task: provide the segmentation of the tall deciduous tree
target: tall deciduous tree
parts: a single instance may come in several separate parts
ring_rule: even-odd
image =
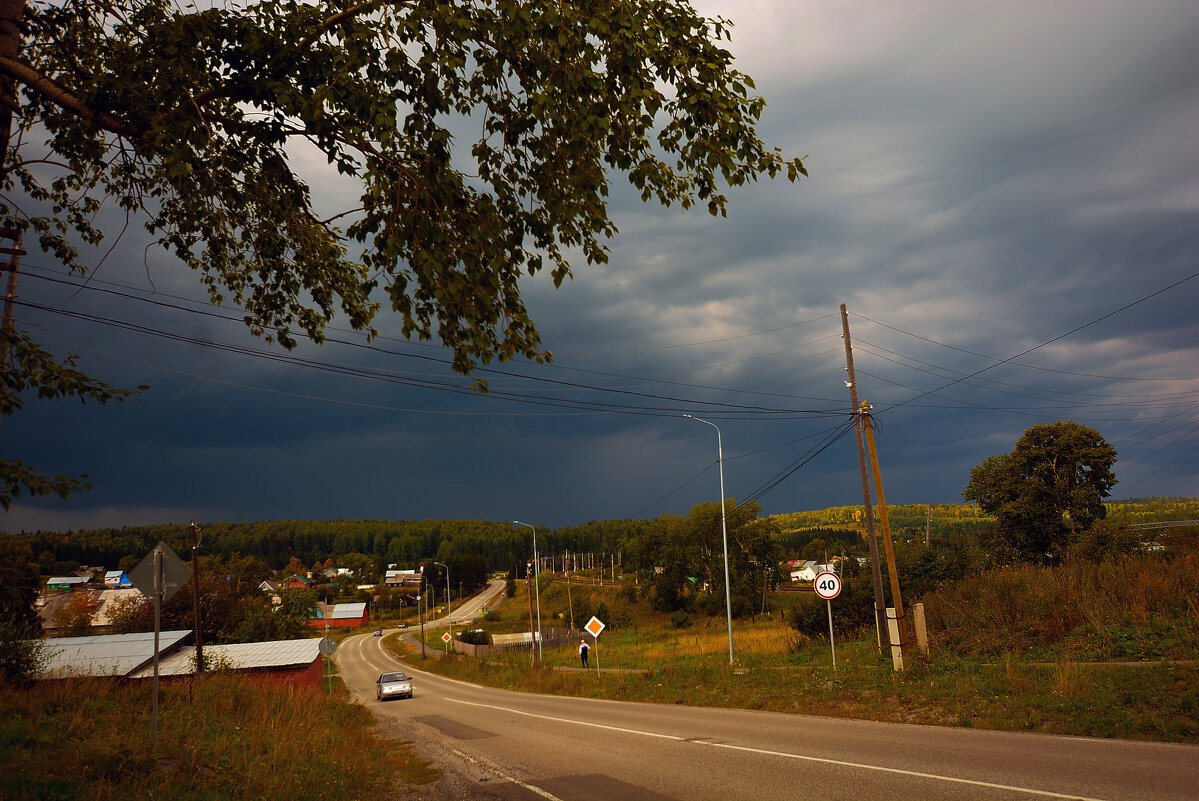
[[[653,522],[636,544],[634,558],[645,573],[657,606],[665,610],[683,609],[706,588],[711,611],[725,609],[724,574],[724,547],[720,504],[709,502],[693,506],[688,517],[664,516]],[[737,615],[750,614],[761,602],[764,581],[777,585],[778,565],[783,553],[777,541],[778,525],[773,519],[760,517],[761,507],[755,501],[740,505],[730,499],[725,505],[728,546],[730,597]]]
[[[89,631],[94,617],[100,605],[99,596],[85,589],[72,592],[68,600],[57,609],[53,616],[54,624],[59,630],[61,636],[73,637],[86,635]]]
[[[36,604],[41,582],[38,563],[34,558],[33,550],[25,538],[0,531],[0,620],[11,623],[15,632],[27,637],[37,637],[41,634]]]
[[[703,18],[684,0],[578,2],[574,0],[340,0],[328,4],[277,0],[189,5],[160,0],[0,0],[0,116],[14,124],[0,175],[0,224],[24,232],[75,272],[87,272],[77,247],[105,239],[98,212],[106,203],[143,222],[155,242],[198,273],[213,302],[239,305],[251,330],[291,348],[301,336],[318,342],[335,314],[367,332],[384,304],[400,316],[405,336],[441,339],[460,373],[497,358],[549,359],[520,296],[519,278],[548,269],[556,286],[571,274],[568,251],[594,264],[608,260],[605,240],[617,232],[606,207],[613,176],[622,173],[644,199],[726,213],[724,188],[783,173],[792,180],[806,173],[802,161],[765,146],[754,129],[765,104],[724,47],[729,21]],[[312,192],[336,174],[352,182],[352,199],[338,206],[325,203],[338,192]]]
[[[989,457],[973,470],[963,496],[968,501],[976,501],[982,510],[997,517],[997,528],[984,544],[998,562],[1024,561],[1042,563],[1059,561],[1076,534],[1106,517],[1105,499],[1116,482],[1112,468],[1118,453],[1096,430],[1070,421],[1059,421],[1051,424],[1038,424],[1026,430],[1011,453]]]

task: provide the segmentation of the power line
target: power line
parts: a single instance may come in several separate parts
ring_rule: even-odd
[[[999,360],[995,363],[963,377],[949,382],[933,390],[928,391],[906,401],[890,405],[887,410],[899,407],[925,396],[937,393],[942,390],[1005,364],[1013,363],[1017,359],[1034,351],[1065,338],[1111,317],[1174,288],[1199,276],[1197,272],[1142,297],[1090,321],[1005,359]]]
[[[603,387],[519,373],[514,371],[479,366],[476,373],[550,384],[560,389],[593,392],[612,392],[659,400],[670,400],[688,404],[695,403],[716,408],[723,407],[745,410],[774,411],[764,407],[752,407],[741,404],[730,404],[713,401],[697,401],[653,393],[646,393],[624,388]],[[108,289],[91,287],[92,290],[169,309],[177,310],[221,320],[242,323],[244,320],[208,309],[196,309]],[[452,360],[438,357],[394,351],[369,344],[327,336],[327,342],[403,358],[418,359],[445,366],[452,365]],[[690,389],[702,389],[742,395],[760,395],[785,399],[812,400],[834,403],[831,399],[799,397],[676,382],[654,382]],[[646,380],[640,377],[565,367],[578,372],[637,381]],[[785,410],[785,413],[839,414],[832,410],[808,409],[804,410]],[[82,314],[45,305],[44,310],[75,316]],[[117,326],[114,320],[96,315],[92,321]],[[73,282],[39,276],[45,280],[70,286],[79,286]]]
[[[481,368],[481,372],[526,378],[530,380],[570,386],[600,393],[611,393],[679,404],[674,406],[619,404],[593,400],[548,398],[537,394],[499,389],[487,391],[488,396],[514,401],[563,408],[579,408],[656,416],[675,415],[682,406],[703,406],[707,414],[723,419],[793,419],[797,417],[842,414],[831,410],[779,408],[690,399],[651,393],[607,389],[553,379],[525,376],[492,368]],[[318,371],[435,390],[454,394],[479,395],[475,390],[445,381],[411,377],[383,371],[306,358],[164,331],[142,324],[76,311],[68,310],[30,301],[17,301],[23,306],[132,332],[220,351]],[[399,354],[372,346],[337,340],[329,340],[385,354],[449,364],[449,360],[409,354]]]
[[[776,488],[785,480],[814,459],[838,441],[853,429],[854,423],[852,418],[848,420],[829,432],[825,439],[808,451],[750,494],[742,503],[758,500]]]
[[[857,312],[849,312],[854,316],[901,334],[941,347],[979,358],[995,361],[1001,364],[1011,364],[1018,367],[1050,373],[1078,377],[1118,381],[1199,381],[1198,376],[1172,377],[1153,377],[1111,376],[1099,374],[1082,373],[1015,362],[1017,358],[1098,322],[1152,297],[1175,287],[1199,275],[1198,272],[1175,283],[1075,329],[1009,359],[1004,359],[947,344],[882,322]]]

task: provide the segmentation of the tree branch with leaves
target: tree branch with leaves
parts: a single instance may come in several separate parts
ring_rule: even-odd
[[[0,175],[0,224],[36,234],[39,246],[74,271],[87,272],[77,247],[103,241],[96,212],[110,201],[143,222],[151,239],[199,276],[213,303],[239,306],[251,331],[292,348],[301,337],[321,343],[325,326],[338,315],[368,335],[384,307],[399,316],[404,336],[441,341],[461,374],[497,359],[550,359],[520,294],[521,277],[547,270],[557,286],[573,273],[568,254],[578,252],[589,265],[608,261],[607,240],[619,233],[607,206],[613,180],[621,174],[645,200],[726,215],[728,189],[765,177],[807,175],[802,161],[765,146],[755,130],[765,104],[725,47],[731,23],[702,17],[684,0],[577,2],[526,0],[301,3],[289,0],[186,6],[163,0],[0,0],[0,71],[16,122]],[[323,208],[312,189],[338,177],[354,182],[358,196],[343,208]],[[294,156],[297,140],[324,155],[323,167]],[[469,120],[479,125],[475,141],[458,141],[452,133]]]

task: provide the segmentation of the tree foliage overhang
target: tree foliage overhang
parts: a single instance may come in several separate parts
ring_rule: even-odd
[[[164,0],[0,0],[0,75],[13,125],[0,183],[3,224],[36,234],[41,247],[75,270],[86,271],[77,246],[105,239],[97,214],[106,203],[143,222],[155,241],[200,275],[213,302],[239,305],[251,330],[291,347],[301,335],[321,342],[324,327],[339,313],[356,329],[368,330],[384,302],[401,316],[405,336],[441,339],[460,373],[497,358],[548,358],[520,295],[519,277],[548,269],[556,285],[572,273],[567,253],[579,251],[589,264],[607,261],[605,241],[617,232],[606,207],[612,175],[623,173],[644,199],[724,214],[728,200],[722,188],[782,173],[792,180],[806,174],[802,161],[765,146],[755,131],[764,103],[721,43],[730,33],[727,20],[702,18],[685,0],[566,2],[552,0],[305,2],[286,0],[185,6]],[[358,198],[332,210],[316,186],[333,170],[357,182]],[[470,125],[480,132],[469,146],[455,142],[449,128]],[[297,156],[300,141],[319,150],[328,166]]]

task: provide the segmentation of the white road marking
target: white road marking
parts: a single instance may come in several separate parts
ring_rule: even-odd
[[[1047,798],[1066,799],[1073,801],[1106,801],[1101,799],[1022,787],[869,764],[803,755],[714,742],[709,742],[665,734],[538,714],[502,706],[465,701],[446,697],[447,701],[473,706],[493,709],[534,718],[649,737],[657,738],[764,755],[873,771],[944,782],[1026,794]]]
[[[551,801],[563,801],[562,799],[540,788],[521,781],[518,779],[505,773],[494,766],[495,765],[485,764],[458,750],[450,748],[451,752],[463,759],[492,772],[504,779],[531,791]]]

